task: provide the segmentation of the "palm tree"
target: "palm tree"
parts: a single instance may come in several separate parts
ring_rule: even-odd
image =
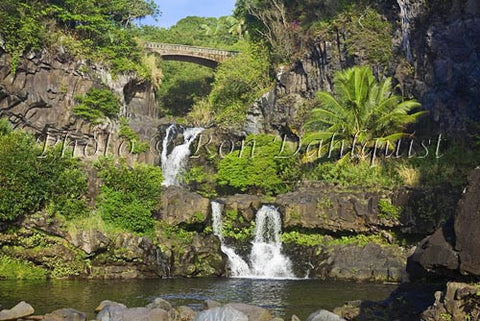
[[[379,143],[393,142],[408,134],[404,133],[405,126],[416,121],[419,116],[425,113],[425,111],[411,112],[421,106],[416,100],[404,100],[401,96],[393,94],[392,81],[390,77],[379,82],[374,78],[371,68],[367,66],[358,66],[343,71],[337,72],[334,78],[335,95],[324,91],[317,92],[316,96],[319,102],[319,107],[312,110],[310,118],[304,126],[307,132],[321,139],[330,139],[334,134],[337,140],[345,140],[361,148],[360,153],[365,151],[365,147],[371,147]]]

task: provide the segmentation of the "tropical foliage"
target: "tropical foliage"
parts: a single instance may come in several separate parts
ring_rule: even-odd
[[[413,100],[404,100],[401,96],[393,94],[392,79],[388,78],[378,82],[374,77],[369,66],[358,66],[336,73],[334,80],[334,94],[323,91],[317,93],[318,107],[313,109],[310,118],[305,125],[308,130],[323,138],[328,139],[334,135],[340,140],[346,140],[357,147],[358,155],[363,156],[368,148],[374,146],[377,141],[385,143],[388,141],[392,142],[406,135],[404,131],[407,125],[416,121],[423,111],[412,112],[420,107],[419,103]]]

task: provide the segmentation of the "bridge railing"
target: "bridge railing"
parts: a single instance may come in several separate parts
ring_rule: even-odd
[[[232,51],[216,49],[194,46],[180,44],[158,43],[151,42],[147,42],[143,45],[147,48],[152,49],[156,49],[168,51],[176,51],[193,53],[204,54],[210,54],[224,56],[233,56],[239,53],[236,51]]]

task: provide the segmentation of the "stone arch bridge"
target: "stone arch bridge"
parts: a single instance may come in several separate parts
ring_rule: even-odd
[[[160,54],[164,60],[172,60],[190,62],[206,66],[212,68],[216,68],[218,64],[237,54],[239,52],[201,47],[177,44],[146,42],[145,47],[149,52]]]

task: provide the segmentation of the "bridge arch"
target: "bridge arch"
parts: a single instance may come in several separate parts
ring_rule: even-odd
[[[218,64],[237,54],[239,52],[232,51],[185,45],[161,43],[147,42],[144,47],[150,52],[159,54],[163,59],[190,62],[206,66],[212,68],[216,68]]]

